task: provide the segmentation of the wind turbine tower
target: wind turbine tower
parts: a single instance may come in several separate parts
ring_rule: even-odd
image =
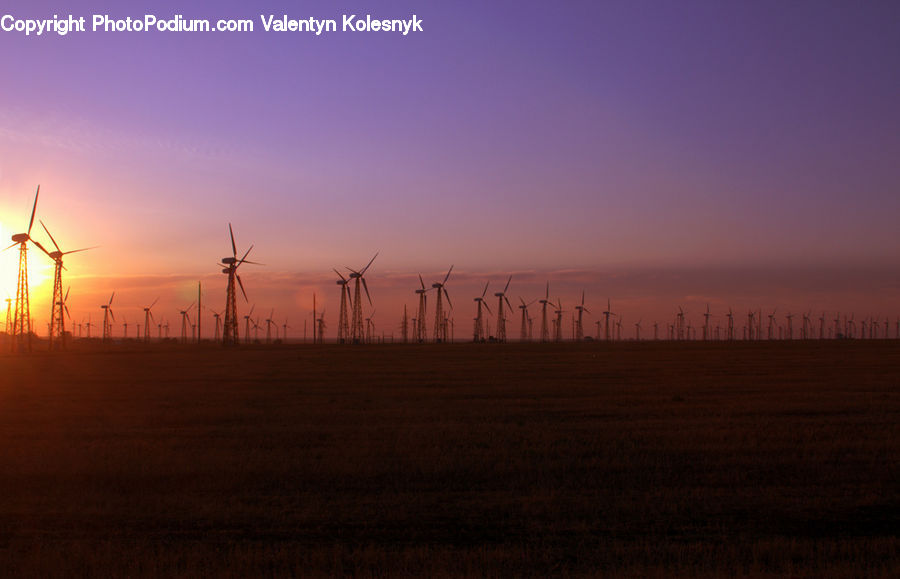
[[[341,288],[341,296],[339,313],[338,330],[337,340],[339,344],[345,344],[350,338],[350,331],[348,305],[348,301],[353,302],[350,298],[350,289],[348,286],[349,281],[336,269],[333,269],[340,279],[335,281]]]
[[[438,343],[447,341],[447,326],[445,323],[445,314],[443,310],[442,295],[447,299],[448,304],[452,309],[452,304],[446,289],[445,285],[453,268],[452,264],[443,281],[433,283],[432,286],[437,292],[436,309],[434,327],[434,341]]]
[[[38,185],[36,192],[31,216],[27,232],[12,235],[13,244],[9,248],[19,245],[19,261],[16,298],[11,336],[12,350],[21,352],[31,351],[31,325],[28,280],[27,261],[27,242],[30,241],[47,253],[40,243],[30,237],[30,232],[34,221],[40,186]]]
[[[152,320],[155,324],[155,320],[152,314],[152,307],[158,302],[159,298],[158,296],[151,305],[144,308],[143,309],[145,315],[144,328],[144,334],[143,338],[145,342],[150,342],[150,323]],[[217,334],[217,340],[218,338],[218,332]],[[218,328],[218,321],[217,326]]]
[[[414,290],[418,297],[418,303],[417,316],[414,320],[414,338],[416,342],[422,343],[426,341],[427,337],[426,321],[427,305],[427,290],[421,275],[419,274],[421,289]]]
[[[111,304],[114,298],[115,292],[113,292],[108,303],[99,307],[104,310],[103,329],[102,340],[105,342],[112,339],[112,324],[115,320],[114,314],[111,309]]]
[[[485,337],[484,326],[483,309],[487,309],[490,314],[490,311],[484,299],[489,284],[489,280],[485,285],[483,292],[480,297],[475,297],[474,300],[477,304],[476,311],[476,318],[474,319],[473,342],[485,342]]]
[[[243,297],[248,301],[241,279],[237,272],[238,267],[246,262],[257,265],[262,265],[245,260],[254,246],[250,246],[242,258],[238,259],[232,226],[229,222],[229,230],[233,253],[228,257],[222,259],[222,273],[227,275],[226,303],[223,336],[223,345],[235,345],[239,343],[237,310],[236,305],[236,281],[241,290]],[[249,338],[249,331],[247,337]]]
[[[549,280],[546,286],[545,298],[539,301],[542,307],[541,334],[540,342],[549,342],[549,334],[547,316],[547,306],[549,302]]]
[[[581,304],[576,306],[577,314],[575,334],[575,340],[580,342],[584,340],[583,325],[583,316],[584,312],[590,313],[590,311],[586,308],[584,304],[585,300],[585,292],[583,291]]]
[[[707,304],[707,308],[704,316],[704,323],[702,331],[702,337],[703,341],[707,341],[710,337],[709,330],[709,318],[711,317],[709,304]]]
[[[502,292],[497,292],[494,294],[498,299],[497,334],[496,339],[500,342],[506,342],[506,312],[504,306],[504,300],[509,309],[512,313],[512,308],[506,295],[511,279],[510,275],[507,282]]]
[[[360,285],[365,291],[370,305],[372,305],[371,299],[364,276],[366,272],[377,256],[378,252],[376,253],[367,265],[359,271],[346,267],[351,272],[349,277],[354,281],[354,297],[352,303],[351,337],[352,343],[359,343],[363,341],[365,337],[364,332],[364,321],[362,309],[361,294]]]

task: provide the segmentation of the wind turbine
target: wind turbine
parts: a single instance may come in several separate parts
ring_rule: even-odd
[[[786,315],[787,323],[787,340],[793,340],[793,326],[792,322],[793,316],[790,312]]]
[[[541,334],[540,342],[544,343],[549,341],[549,334],[547,318],[547,306],[549,303],[549,280],[546,285],[545,298],[539,301],[542,307]]]
[[[56,250],[47,254],[54,262],[54,285],[50,322],[49,338],[51,349],[53,346],[53,340],[57,337],[59,346],[65,347],[65,330],[64,299],[62,289],[62,270],[65,269],[63,262],[63,256],[70,254],[94,249],[96,247],[91,247],[63,252],[46,226],[43,221],[39,220],[43,229],[44,229],[54,246]]]
[[[349,276],[354,282],[354,296],[352,304],[351,339],[353,343],[358,343],[364,339],[363,317],[360,287],[361,283],[371,306],[372,302],[364,275],[379,253],[377,252],[367,265],[359,271],[346,267],[351,272]]]
[[[484,299],[489,284],[489,280],[484,287],[483,293],[479,297],[475,297],[474,300],[477,304],[476,317],[474,321],[473,342],[484,342],[485,340],[483,312],[483,308],[487,309],[490,314],[490,311]]]
[[[707,341],[710,337],[709,328],[710,308],[708,303],[707,305],[706,311],[704,315],[704,323],[702,331],[702,337],[703,341]]]
[[[442,295],[446,298],[449,306],[452,310],[452,304],[446,289],[445,285],[453,268],[452,264],[443,281],[433,283],[431,287],[437,291],[436,310],[435,314],[434,333],[434,341],[438,343],[447,341],[447,327],[445,323],[445,314],[443,310]]]
[[[506,295],[511,279],[511,274],[508,279],[507,283],[502,292],[497,292],[493,295],[498,298],[497,335],[497,341],[502,342],[506,342],[506,315],[504,305],[504,300],[511,313],[512,308]]]
[[[731,307],[729,307],[729,311],[727,315],[728,320],[727,333],[727,338],[729,341],[734,340],[734,319],[733,312]]]
[[[421,275],[419,274],[421,289],[414,290],[418,297],[418,302],[417,317],[413,320],[414,324],[414,337],[415,341],[422,343],[427,340],[426,316],[427,310],[427,290]]]
[[[636,334],[635,332],[635,337],[636,341],[640,341],[641,339],[640,333],[641,331],[641,326],[642,318],[635,324]]]
[[[555,342],[562,342],[562,319],[564,311],[561,305],[561,300],[558,298],[555,312],[556,316],[555,323]]]
[[[611,311],[611,307],[609,297],[608,299],[607,310],[603,311],[602,313],[604,317],[604,328],[605,340],[608,341],[610,340],[610,331],[609,320],[610,316],[615,315]]]
[[[518,307],[522,310],[520,337],[520,341],[531,341],[531,330],[532,320],[528,314],[528,307],[533,304],[535,299],[528,303],[527,304],[521,296],[519,298],[521,303]]]
[[[114,314],[111,309],[111,304],[114,298],[115,292],[113,292],[108,303],[100,306],[104,313],[103,328],[102,340],[105,342],[112,339],[112,324],[115,320]]]
[[[226,302],[223,338],[223,345],[235,345],[239,344],[237,311],[236,304],[236,293],[235,280],[244,298],[248,301],[241,279],[236,270],[244,263],[250,263],[256,265],[263,265],[253,262],[247,261],[247,257],[252,249],[253,245],[248,248],[242,258],[238,259],[235,240],[231,223],[229,223],[229,231],[232,248],[232,255],[221,259],[222,273],[227,275]]]
[[[249,344],[251,342],[250,333],[250,329],[251,317],[253,312],[255,308],[255,304],[252,304],[249,312],[244,316],[245,322],[245,343]],[[235,330],[235,338],[237,337],[237,333]]]
[[[266,319],[266,344],[271,344],[271,328],[275,323],[272,319],[274,315],[274,307],[270,313],[270,317]],[[277,324],[276,327],[276,334],[277,332]]]
[[[214,311],[212,311],[213,316],[215,321],[215,325],[214,342],[218,342],[220,338],[221,332],[221,313]]]
[[[575,338],[576,341],[583,341],[584,337],[583,330],[583,312],[591,313],[584,305],[585,301],[585,293],[583,290],[581,304],[574,307],[578,312],[577,316]]]
[[[768,315],[769,322],[767,332],[767,337],[769,341],[774,339],[775,318],[775,314],[777,311],[776,307],[772,312],[772,313]]]
[[[192,302],[190,306],[179,312],[182,318],[181,333],[181,343],[183,344],[187,343],[188,328],[191,326],[191,321],[189,316],[189,312],[193,307],[196,302]]]
[[[282,337],[282,341],[286,343],[287,341],[287,329],[291,327],[288,324],[288,318],[285,318],[285,320],[282,326],[283,330]]]
[[[159,298],[158,296],[149,306],[143,308],[145,316],[144,325],[144,335],[143,337],[145,342],[150,342],[150,325],[151,321],[155,324],[155,320],[152,314],[152,307],[158,302]],[[217,340],[218,338],[218,331],[217,333]],[[218,328],[218,321],[217,326]]]
[[[349,321],[348,302],[352,304],[352,300],[350,294],[349,282],[337,269],[333,269],[340,279],[335,281],[341,288],[341,296],[339,313],[338,332],[337,339],[339,344],[343,344],[350,339],[350,328]]]
[[[11,342],[13,351],[26,352],[31,350],[31,324],[27,265],[27,242],[31,241],[45,253],[50,253],[38,242],[29,236],[33,225],[39,193],[40,185],[38,185],[36,192],[31,216],[26,234],[20,233],[12,236],[13,244],[6,249],[19,245],[19,262],[17,288]]]
[[[374,338],[374,324],[373,319],[375,312],[374,308],[369,317],[365,318],[366,329],[365,340],[366,343],[372,343]]]

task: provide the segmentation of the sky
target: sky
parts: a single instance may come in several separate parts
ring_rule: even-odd
[[[900,5],[896,2],[431,2],[197,2],[191,3],[7,2],[0,13],[30,19],[91,15],[253,19],[253,33],[91,32],[36,36],[0,30],[0,235],[25,230],[36,186],[42,185],[37,212],[64,250],[100,246],[68,257],[65,280],[74,321],[97,314],[114,290],[116,315],[134,323],[158,296],[157,314],[175,322],[203,282],[205,327],[224,306],[225,280],[216,261],[230,254],[229,222],[239,247],[265,266],[241,266],[249,301],[238,306],[293,320],[291,334],[299,337],[316,293],[333,336],[340,293],[331,268],[361,267],[380,252],[368,275],[379,330],[396,334],[404,303],[414,309],[418,272],[431,284],[454,265],[449,284],[459,338],[470,332],[475,297],[489,280],[492,294],[511,274],[510,298],[533,301],[551,284],[551,295],[570,311],[584,290],[590,311],[603,311],[607,298],[627,322],[670,319],[681,305],[696,319],[708,304],[720,320],[727,310],[836,311],[895,318],[900,312],[900,228]],[[340,28],[343,14],[422,20],[423,31],[406,35],[383,32],[263,32],[259,15],[336,19]],[[49,316],[51,261],[33,249],[29,254],[33,314],[39,334]],[[0,293],[15,294],[16,250],[0,253]],[[39,242],[50,242],[37,222]]]

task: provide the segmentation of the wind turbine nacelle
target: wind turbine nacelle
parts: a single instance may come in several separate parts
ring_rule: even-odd
[[[224,264],[233,264],[237,262],[236,258],[232,256],[228,256],[230,257],[222,258],[221,262]]]
[[[345,285],[346,282],[343,280],[336,280],[336,284],[339,285]]]
[[[442,286],[442,284],[438,283],[433,283],[431,287],[436,289],[440,289]]]
[[[223,274],[229,274],[231,271],[231,269],[229,268],[223,268],[222,271]]]
[[[418,289],[414,291],[418,294],[422,294],[426,293],[426,290],[421,289]]]
[[[28,241],[30,236],[26,233],[19,233],[21,234],[16,234],[11,237],[12,241],[18,243],[23,243]]]
[[[355,273],[350,273],[349,276],[352,279],[359,278],[362,276],[358,273],[354,272]]]
[[[59,260],[63,257],[63,253],[59,251],[55,251],[48,254],[51,259],[55,260]]]
[[[494,294],[495,297],[500,297],[500,298],[504,297],[504,293],[500,292]]]

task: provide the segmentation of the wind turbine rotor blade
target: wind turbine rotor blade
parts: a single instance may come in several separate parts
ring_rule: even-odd
[[[67,301],[70,289],[72,288],[70,287],[67,288],[63,301],[64,303]]]
[[[7,247],[2,251],[4,251],[8,250],[20,244],[18,243],[20,242],[14,242],[14,243]]]
[[[231,242],[233,250],[233,257],[237,258],[236,257],[236,245],[233,233],[233,231],[231,223],[229,223],[229,230]]]
[[[32,228],[35,217],[36,211],[36,207],[38,200],[40,188],[40,185],[38,185],[36,192],[33,208],[28,228],[27,233],[29,236]]]
[[[62,251],[49,231],[45,225],[42,220],[38,220],[43,228],[53,243],[57,250],[58,251],[62,252]]]
[[[449,297],[449,293],[447,292],[446,288],[442,286],[438,291],[444,290],[443,291],[445,296],[447,300],[448,304],[451,309],[453,308],[452,303]]]
[[[109,314],[113,321],[115,321],[115,316],[113,310],[110,308],[108,308]]]
[[[148,308],[148,310],[153,308],[152,307],[158,302],[160,298],[158,296],[151,304]]]
[[[373,263],[379,252],[376,252],[376,253],[370,261],[362,270],[359,275],[363,275],[371,265]]]
[[[527,305],[524,300],[520,295],[519,297],[520,301],[524,307],[527,307]]]
[[[373,306],[372,302],[367,285],[366,281],[364,277],[358,278],[361,279],[367,298],[371,306],[372,304]]]
[[[153,317],[152,311],[148,310],[148,312],[150,319],[153,323],[157,323],[155,321],[154,315]]]
[[[244,297],[246,302],[248,302],[247,296],[243,285],[241,279],[239,275],[235,276],[237,280],[243,296]]]
[[[487,303],[488,302],[482,302],[482,303],[484,307],[488,312],[488,313],[492,315],[492,311],[490,309]]]
[[[514,310],[513,309],[507,297],[505,296],[504,295],[504,300],[505,300],[510,311]]]
[[[32,238],[29,238],[32,242],[46,254],[47,254],[49,258],[50,254],[37,240],[36,240]]]
[[[71,320],[71,316],[67,307],[67,304],[66,306],[64,302],[63,304],[63,308],[65,312],[67,317]]]
[[[503,293],[505,294],[508,289],[509,285],[511,281],[511,275],[510,275],[506,284],[504,288]]]
[[[590,314],[591,313],[589,309],[585,307],[582,306],[583,311]]]
[[[489,285],[489,281],[487,282],[486,283],[481,297],[484,298],[486,294]]]
[[[347,281],[341,273],[335,268],[333,268],[333,271],[340,277],[342,281],[346,282]]]
[[[426,290],[425,285],[423,280],[421,274],[419,274],[419,277],[422,290]],[[13,246],[15,245],[14,243]]]
[[[251,245],[246,252],[242,258],[240,259],[235,267],[239,266],[242,263],[246,260],[246,258],[254,247],[255,246]]]
[[[108,305],[112,305],[111,304],[114,298],[115,294],[115,292],[114,291],[111,295],[110,299],[108,303]]]
[[[448,279],[453,268],[453,265],[451,265],[442,283],[442,285],[446,283]]]
[[[68,254],[80,252],[89,250],[101,247],[99,246],[94,246],[90,247],[73,250],[71,250],[66,252],[62,252],[63,255],[68,255]]]

